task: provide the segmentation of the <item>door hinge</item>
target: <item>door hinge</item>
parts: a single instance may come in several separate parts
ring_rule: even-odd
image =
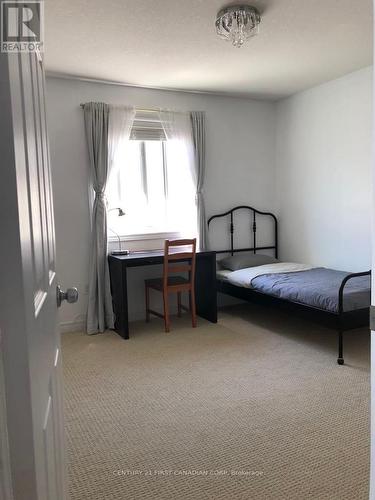
[[[370,329],[373,331],[375,331],[375,306],[370,306]]]

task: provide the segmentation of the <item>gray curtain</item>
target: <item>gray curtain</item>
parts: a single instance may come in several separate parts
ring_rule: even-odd
[[[207,226],[203,193],[203,189],[205,172],[205,116],[204,112],[195,111],[190,113],[191,119],[193,140],[195,157],[195,161],[194,163],[196,171],[195,179],[196,181],[196,198],[197,208],[198,226],[199,246],[202,251],[208,248],[207,233]]]
[[[109,272],[107,256],[107,203],[105,195],[105,190],[109,172],[108,151],[108,134],[109,108],[108,104],[91,102],[84,105],[84,117],[91,172],[92,184],[95,194],[92,215],[92,235],[90,251],[89,286],[87,320],[87,333],[92,334],[103,331],[107,328],[114,328],[114,322],[110,289]]]

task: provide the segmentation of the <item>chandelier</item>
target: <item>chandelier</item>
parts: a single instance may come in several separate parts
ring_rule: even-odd
[[[261,17],[257,9],[249,5],[232,5],[234,6],[229,6],[219,11],[215,24],[217,33],[220,37],[232,42],[235,47],[240,48],[244,43],[244,42],[259,33],[259,24],[261,21]]]

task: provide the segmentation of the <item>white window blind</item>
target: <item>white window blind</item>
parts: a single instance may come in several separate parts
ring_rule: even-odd
[[[157,111],[138,110],[136,114],[132,129],[130,138],[133,140],[144,141],[161,141],[166,140],[164,130],[160,121],[159,115]]]

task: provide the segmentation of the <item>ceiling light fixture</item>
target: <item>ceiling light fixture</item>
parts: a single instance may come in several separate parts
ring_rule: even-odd
[[[259,33],[259,24],[261,21],[261,17],[257,9],[249,5],[233,5],[222,9],[218,12],[216,22],[215,24],[217,33],[220,37],[232,42],[235,47],[240,48],[247,40]]]

